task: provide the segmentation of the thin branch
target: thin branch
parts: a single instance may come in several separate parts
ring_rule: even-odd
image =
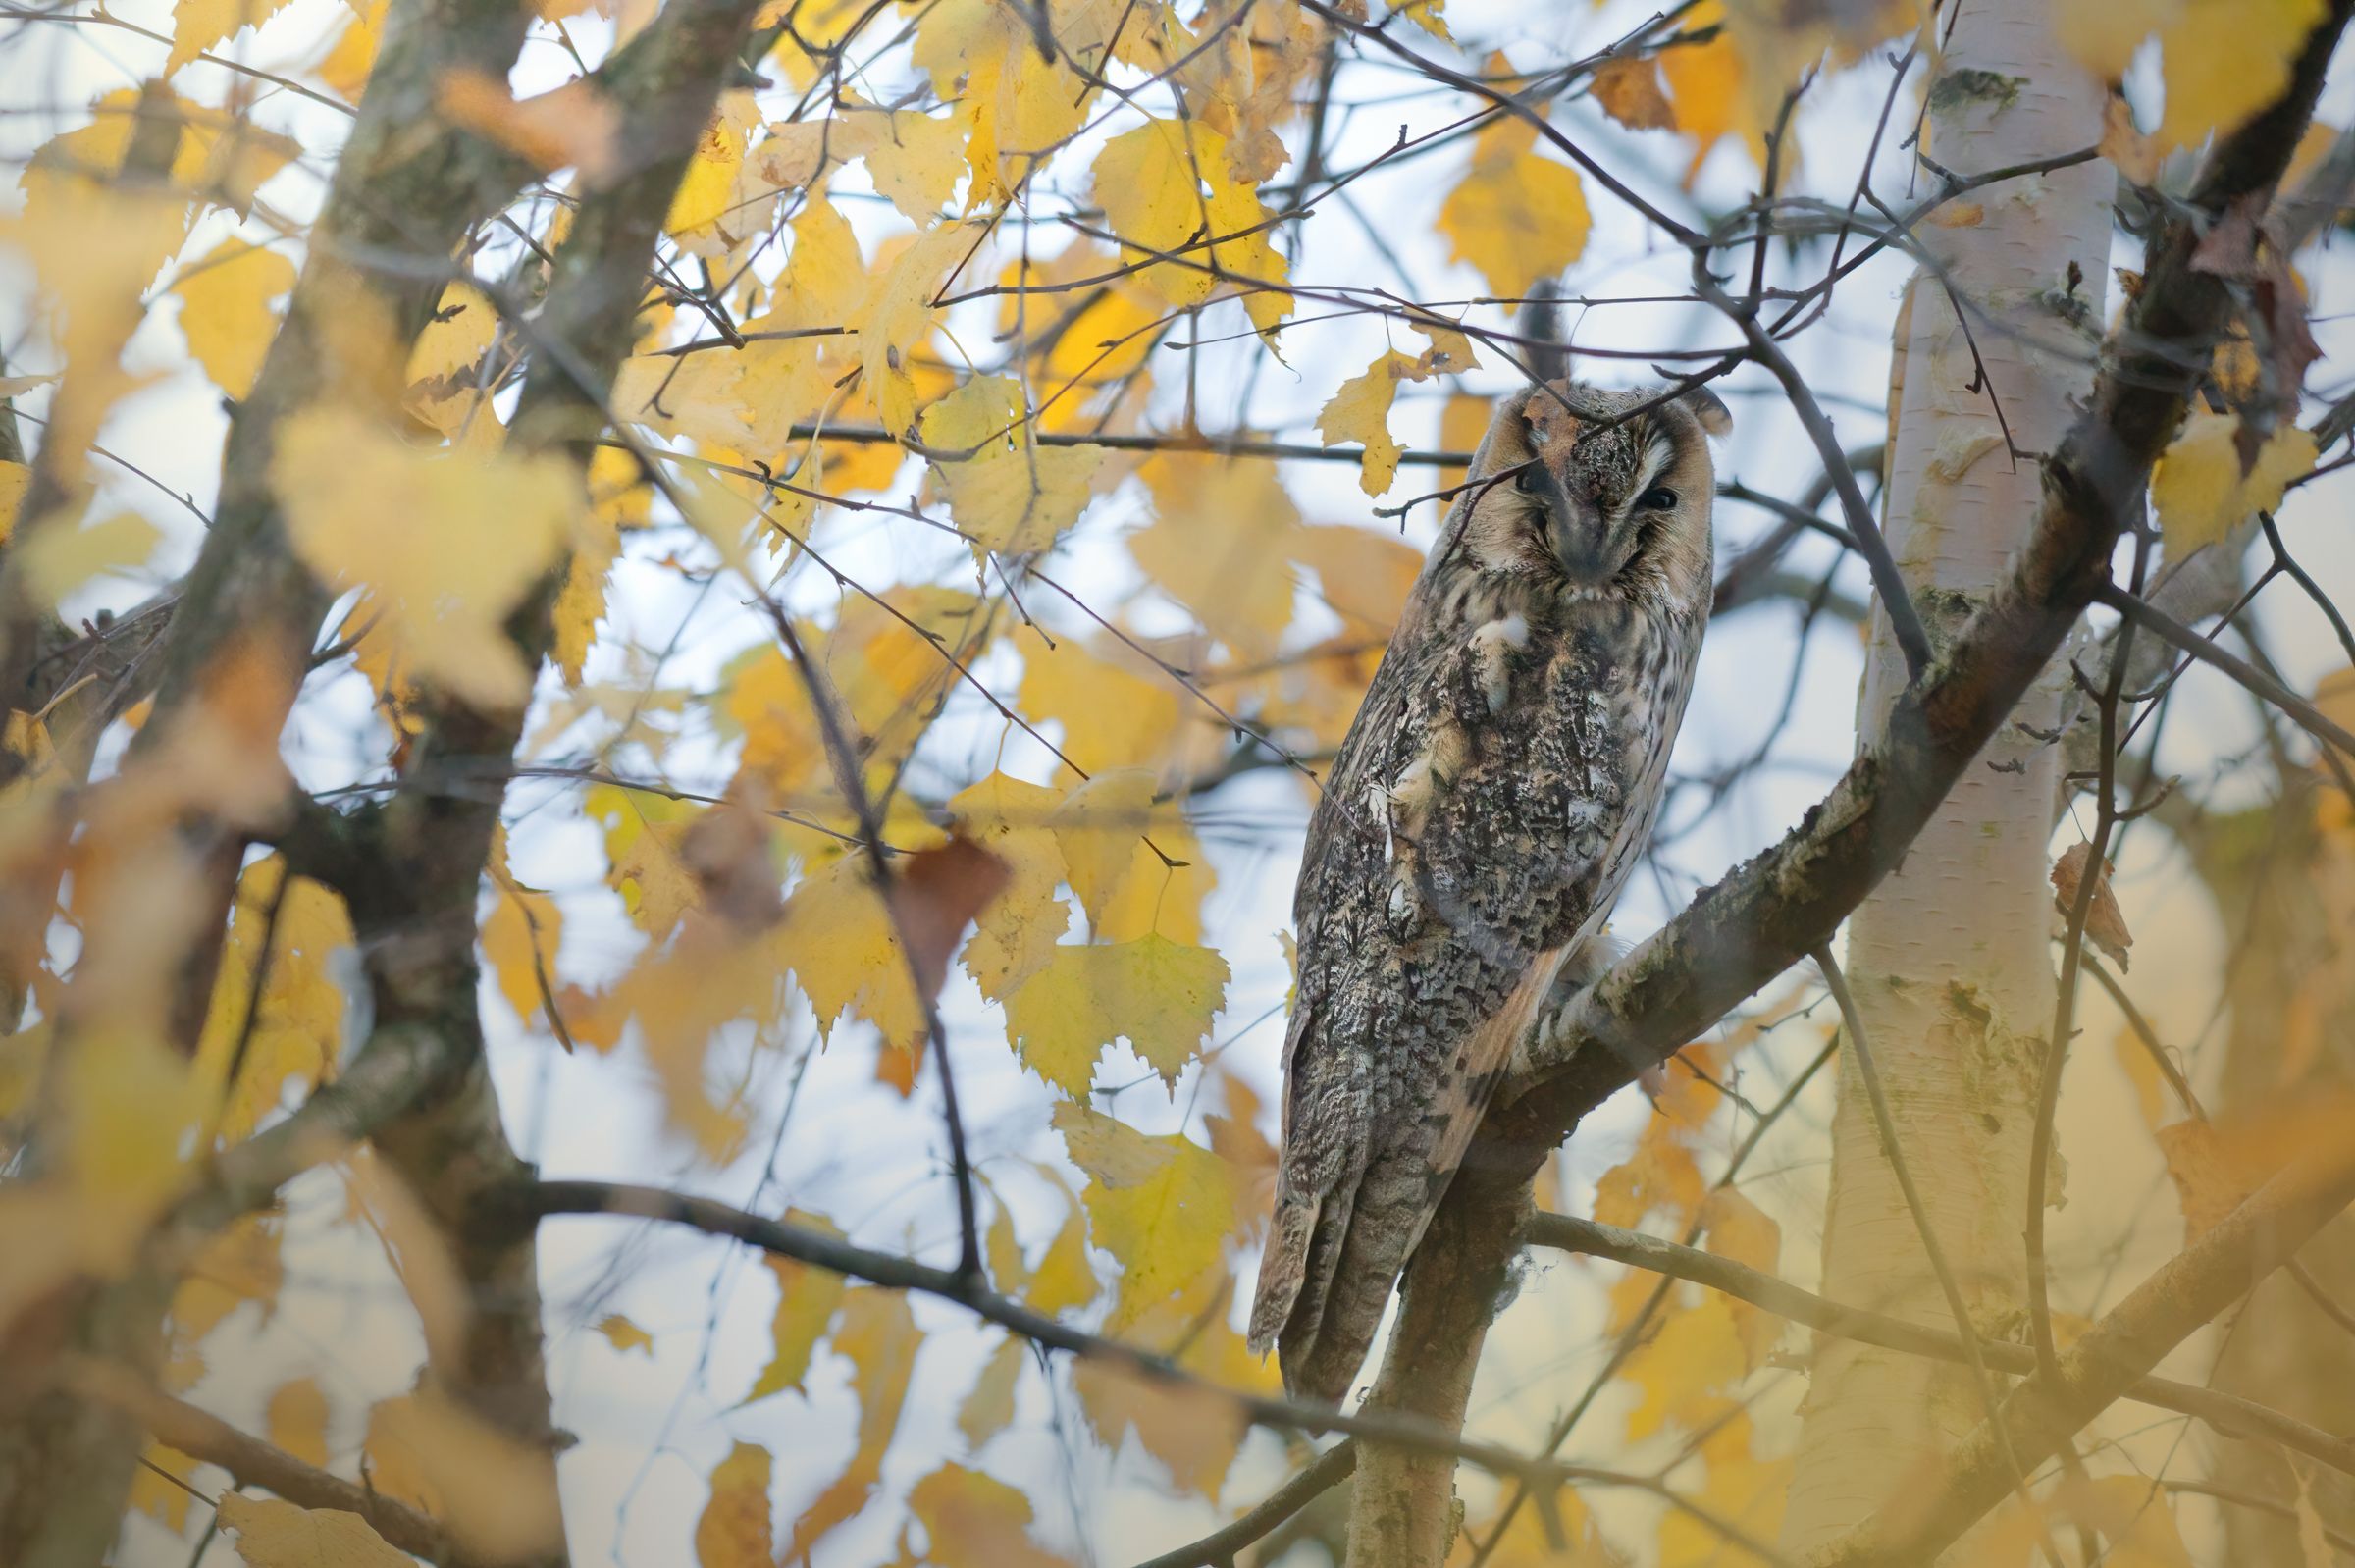
[[[125,1411],[164,1444],[227,1471],[238,1487],[258,1487],[304,1508],[336,1510],[359,1515],[389,1545],[437,1565],[453,1561],[455,1548],[441,1522],[397,1499],[323,1471],[189,1403],[161,1392],[122,1367],[78,1356],[65,1365],[63,1377],[78,1392]]]
[[[2179,651],[2228,676],[2256,696],[2281,709],[2312,736],[2350,757],[2355,757],[2355,735],[2277,680],[2122,588],[2106,581],[2095,588],[2094,599],[2149,630]]]
[[[1968,1360],[1963,1340],[1956,1334],[1824,1298],[1765,1273],[1701,1249],[1596,1222],[1555,1214],[1540,1214],[1527,1231],[1531,1243],[1596,1257],[1706,1286],[1824,1334],[1957,1364]],[[2122,1397],[2196,1418],[2231,1436],[2265,1438],[2343,1473],[2355,1475],[2355,1439],[2340,1437],[2254,1401],[2170,1379],[2147,1376],[2134,1381]],[[2006,1340],[1983,1339],[1977,1344],[1986,1365],[2005,1374],[2030,1374],[2038,1369],[2035,1349]]]
[[[1696,293],[1743,331],[1752,357],[1773,374],[1790,398],[1793,411],[1814,444],[1832,480],[1855,549],[1863,556],[1895,637],[1905,656],[1910,678],[1918,682],[1933,656],[1928,637],[1837,434],[1811,389],[1789,356],[1759,322],[1755,306],[1737,303],[1705,269],[1706,250],[1696,250],[1694,268]]]

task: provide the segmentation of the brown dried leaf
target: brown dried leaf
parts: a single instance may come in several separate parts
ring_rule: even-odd
[[[2097,875],[2085,923],[2085,935],[2123,970],[2129,967],[2129,950],[2133,940],[2110,885],[2110,868],[2106,863]],[[2051,881],[2057,892],[2056,904],[2066,918],[2075,909],[2092,847],[2082,842],[2066,851],[2051,871]]]
[[[969,839],[958,834],[942,845],[902,858],[896,862],[891,897],[897,927],[927,1001],[937,996],[945,978],[948,962],[964,933],[982,910],[1009,886],[1014,871],[1008,862]]]
[[[1607,61],[1595,71],[1591,87],[1596,102],[1612,119],[1632,130],[1677,130],[1675,111],[1661,88],[1656,62],[1648,57],[1624,57]]]

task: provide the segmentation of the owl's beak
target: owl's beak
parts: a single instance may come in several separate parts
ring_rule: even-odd
[[[1549,483],[1545,497],[1548,542],[1558,562],[1574,581],[1599,582],[1608,578],[1617,567],[1603,515],[1590,498],[1569,496],[1558,484]]]

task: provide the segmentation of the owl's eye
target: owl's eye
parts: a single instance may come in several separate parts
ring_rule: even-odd
[[[1540,493],[1544,483],[1540,465],[1533,460],[1518,471],[1514,481],[1516,492],[1525,495],[1535,495]]]
[[[1679,497],[1676,492],[1666,487],[1653,487],[1643,494],[1637,500],[1637,508],[1644,510],[1672,510],[1678,505]]]

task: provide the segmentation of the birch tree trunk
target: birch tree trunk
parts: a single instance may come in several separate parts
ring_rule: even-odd
[[[1978,1330],[1998,1333],[2019,1322],[2023,1297],[2027,1170],[2037,1085],[2055,1000],[2047,849],[2061,752],[2027,733],[2057,724],[2061,692],[2051,678],[2034,688],[1893,873],[1851,920],[1848,967],[1866,1041],[1888,1086],[1899,1142]],[[1889,463],[1886,532],[1933,642],[1940,642],[1998,581],[2037,516],[2041,454],[2055,447],[2091,380],[2091,351],[2102,324],[2115,173],[2099,161],[1994,184],[1964,200],[1953,227],[1923,227],[1916,236],[1929,257],[1896,329],[1903,375]],[[1784,1545],[1798,1556],[1845,1535],[1905,1490],[1985,1413],[1967,1373],[1870,1347],[1826,1340],[1815,1363],[1786,1517]],[[1983,0],[1937,18],[1926,148],[1939,165],[1963,176],[2083,148],[2100,139],[2105,89],[2055,45],[2045,0]],[[1953,1324],[1848,1051],[1843,1052],[1823,1257],[1823,1290],[1833,1298],[1943,1328]],[[1879,612],[1859,706],[1859,745],[1877,740],[1907,669]]]

